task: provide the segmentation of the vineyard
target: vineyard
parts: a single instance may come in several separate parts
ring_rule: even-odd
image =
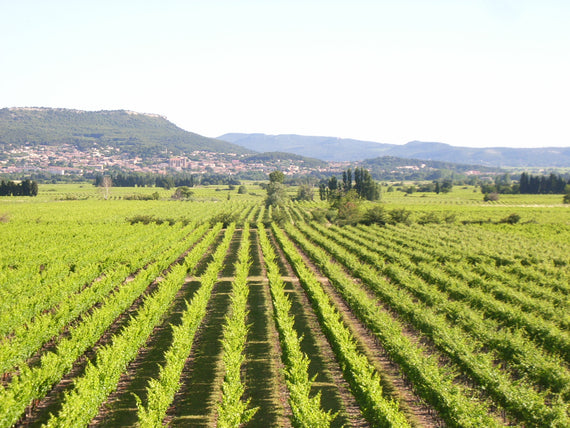
[[[101,199],[85,193],[85,198],[46,197],[38,202],[0,200],[0,372],[0,427],[162,426],[337,427],[492,427],[497,426],[570,427],[570,213],[567,208],[549,205],[517,208],[525,221],[515,225],[453,221],[428,224],[338,225],[316,220],[312,213],[325,202],[290,202],[278,215],[254,191],[240,198],[214,192],[195,201]],[[499,219],[521,204],[482,206],[468,199],[450,208],[470,219],[485,216]],[[439,212],[454,201],[450,196],[447,202],[432,204],[418,198],[418,213]],[[413,206],[410,197],[400,203]]]

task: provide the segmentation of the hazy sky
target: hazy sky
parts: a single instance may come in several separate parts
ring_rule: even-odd
[[[180,0],[0,0],[0,107],[37,106],[100,110],[125,109],[163,115],[182,128],[213,138],[228,132],[290,133],[342,137],[400,144],[413,140],[436,141],[461,146],[510,146],[517,147],[570,146],[570,0],[360,0],[344,1],[280,0],[204,1]]]

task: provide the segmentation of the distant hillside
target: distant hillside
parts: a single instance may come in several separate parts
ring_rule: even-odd
[[[137,113],[123,110],[111,111],[84,111],[67,109],[41,108],[0,108],[0,144],[25,145],[23,144],[44,145],[73,144],[81,150],[98,145],[116,147],[132,155],[150,155],[162,152],[167,149],[175,154],[200,150],[224,153],[250,153],[247,149],[227,142],[205,137],[183,130],[159,115]]]
[[[295,154],[283,152],[266,152],[262,153],[258,153],[246,156],[243,160],[250,162],[257,162],[261,163],[274,162],[290,162],[301,163],[308,168],[323,168],[328,166],[327,162],[315,158],[311,158]]]
[[[331,137],[305,136],[290,134],[282,135],[248,134],[231,133],[218,137],[218,139],[239,145],[251,150],[260,152],[275,151],[294,153],[298,155],[320,159],[326,161],[356,161],[384,155],[395,145]]]
[[[439,161],[495,167],[570,167],[570,147],[562,148],[553,147],[549,148],[478,148],[458,147],[440,143],[413,141],[403,145],[387,144],[341,138],[290,135],[241,134],[234,133],[217,137],[222,140],[237,144],[252,150],[261,151],[273,150],[284,151],[328,161],[354,161],[386,156]]]
[[[570,167],[570,147],[562,148],[551,147],[547,148],[507,148],[503,147],[483,148],[456,147],[446,144],[414,141],[401,146],[396,146],[389,151],[389,155],[396,156],[468,164],[472,164],[499,167]]]
[[[448,162],[395,157],[391,156],[384,156],[362,161],[360,165],[369,170],[374,178],[378,180],[436,180],[442,178],[450,178],[454,173],[461,174],[468,174],[472,171],[477,171],[477,174],[484,173],[495,173],[504,172],[500,168],[477,165],[470,165]]]
[[[487,167],[479,165],[473,165],[450,162],[405,158],[390,156],[384,156],[375,158],[363,160],[360,164],[366,167],[377,167],[387,169],[406,167],[425,167],[433,169],[445,169],[461,173],[469,171],[476,170],[483,172],[498,172],[500,169],[496,167]]]

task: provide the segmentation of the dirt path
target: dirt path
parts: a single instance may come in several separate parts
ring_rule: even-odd
[[[357,341],[360,351],[364,353],[381,375],[383,390],[399,402],[402,409],[408,416],[413,425],[424,427],[439,427],[444,426],[443,421],[437,416],[437,412],[432,408],[424,403],[414,392],[411,385],[402,374],[398,365],[391,360],[388,354],[374,334],[355,316],[349,306],[334,288],[327,277],[322,274],[320,270],[304,252],[297,245],[297,250],[307,264],[319,279],[323,287],[341,315],[343,321]],[[372,294],[368,293],[371,300],[377,299]],[[414,341],[419,342],[419,338],[414,335]],[[412,332],[408,330],[407,335],[412,336]]]
[[[180,387],[167,414],[166,422],[172,427],[197,426],[211,426],[213,413],[219,400],[222,373],[221,368],[221,355],[222,351],[221,340],[223,336],[222,326],[230,303],[231,282],[218,282],[214,287],[205,317],[195,336],[191,351],[181,375],[180,382]]]
[[[295,317],[295,327],[300,337],[303,337],[302,350],[310,358],[309,377],[316,376],[314,387],[315,392],[320,390],[322,407],[327,410],[340,411],[339,415],[333,422],[333,426],[340,426],[345,425],[355,427],[365,427],[369,426],[368,422],[362,417],[359,406],[342,374],[339,364],[335,357],[331,347],[320,327],[317,316],[314,312],[306,294],[300,285],[299,281],[281,249],[276,243],[274,237],[270,235],[282,268],[282,273],[287,284],[286,289],[292,304],[292,312]]]
[[[164,364],[164,353],[170,345],[172,340],[172,330],[171,326],[180,324],[182,314],[186,307],[185,300],[190,300],[199,287],[199,283],[195,281],[189,281],[182,286],[165,318],[161,324],[155,327],[151,335],[143,347],[141,347],[135,360],[131,362],[120,378],[117,389],[110,395],[97,416],[90,424],[103,427],[134,426],[137,421],[137,409],[134,394],[138,396],[145,402],[147,394],[146,388],[150,379],[159,377],[159,366]]]
[[[97,350],[101,347],[111,343],[113,337],[121,331],[127,324],[131,318],[135,316],[142,305],[144,301],[144,297],[153,292],[158,286],[163,277],[171,270],[172,266],[181,262],[187,254],[197,244],[195,243],[186,250],[159,275],[154,280],[126,311],[123,312],[104,333],[94,346],[87,350],[74,364],[70,372],[63,377],[42,400],[36,401],[32,406],[28,406],[24,415],[16,426],[39,426],[44,423],[49,419],[51,413],[56,414],[61,408],[63,401],[65,392],[72,390],[73,386],[73,379],[83,375],[88,362],[94,363],[96,359]],[[125,281],[125,283],[132,281],[134,277],[131,274]],[[89,312],[102,304],[98,303]],[[104,414],[107,407],[103,407]],[[120,384],[119,389],[125,386]],[[106,418],[104,416],[98,415],[98,417]],[[198,240],[199,242],[203,237]]]
[[[393,391],[394,396],[398,398],[403,407],[410,415],[410,419],[418,426],[445,426],[437,411],[427,404],[414,393],[412,385],[403,374],[397,364],[392,362],[388,354],[383,348],[376,335],[358,320],[344,300],[327,280],[326,288],[328,293],[343,316],[345,322],[351,329],[359,341],[360,346],[379,371],[383,379],[389,380],[385,388],[389,391]],[[417,346],[421,347],[427,356],[434,356],[438,359],[440,366],[449,366],[450,370],[454,366],[447,355],[439,351],[431,339],[420,332],[391,308],[384,303],[359,279],[352,277],[348,271],[343,267],[347,275],[356,283],[362,284],[361,288],[379,308],[387,313],[402,326],[402,334]],[[455,376],[454,383],[462,385],[475,399],[484,401],[485,397],[466,376]],[[303,255],[304,259],[315,271],[320,271],[305,254],[298,248],[299,253]],[[501,420],[501,415],[492,410],[490,414]],[[331,256],[331,263],[337,262]]]
[[[282,427],[286,428],[290,427],[291,410],[288,401],[288,393],[283,374],[283,364],[281,360],[282,351],[280,346],[279,335],[275,325],[273,308],[265,266],[258,239],[257,230],[251,230],[253,263],[248,280],[250,291],[248,304],[249,316],[248,322],[250,328],[245,350],[246,356],[244,371],[246,382],[246,396],[251,398],[251,407],[260,407],[247,427]]]
[[[48,420],[51,413],[56,414],[61,407],[65,393],[73,388],[73,379],[83,375],[88,362],[95,362],[97,351],[100,347],[110,344],[114,335],[119,333],[126,325],[131,318],[136,315],[144,300],[144,297],[157,288],[160,281],[156,278],[125,312],[121,314],[105,332],[93,347],[89,348],[74,364],[72,368],[52,389],[43,399],[37,401],[26,409],[24,415],[15,426],[27,426],[31,427],[40,426]]]
[[[242,231],[237,229],[233,236],[224,261],[224,266],[218,276],[218,280],[214,286],[207,308],[206,314],[197,332],[188,358],[180,378],[180,387],[175,396],[165,420],[168,425],[174,427],[197,426],[214,426],[217,413],[217,406],[221,398],[221,387],[223,379],[222,352],[223,325],[225,324],[225,317],[229,309],[233,277],[235,269],[234,265]]]

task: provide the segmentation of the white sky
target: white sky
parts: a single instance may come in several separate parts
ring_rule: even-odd
[[[315,0],[179,0],[0,0],[0,107],[38,106],[99,110],[123,109],[160,114],[186,130],[213,137],[229,132],[291,133],[361,139],[401,145],[411,140],[436,141],[459,146],[504,146],[519,147],[570,146],[570,0]]]

